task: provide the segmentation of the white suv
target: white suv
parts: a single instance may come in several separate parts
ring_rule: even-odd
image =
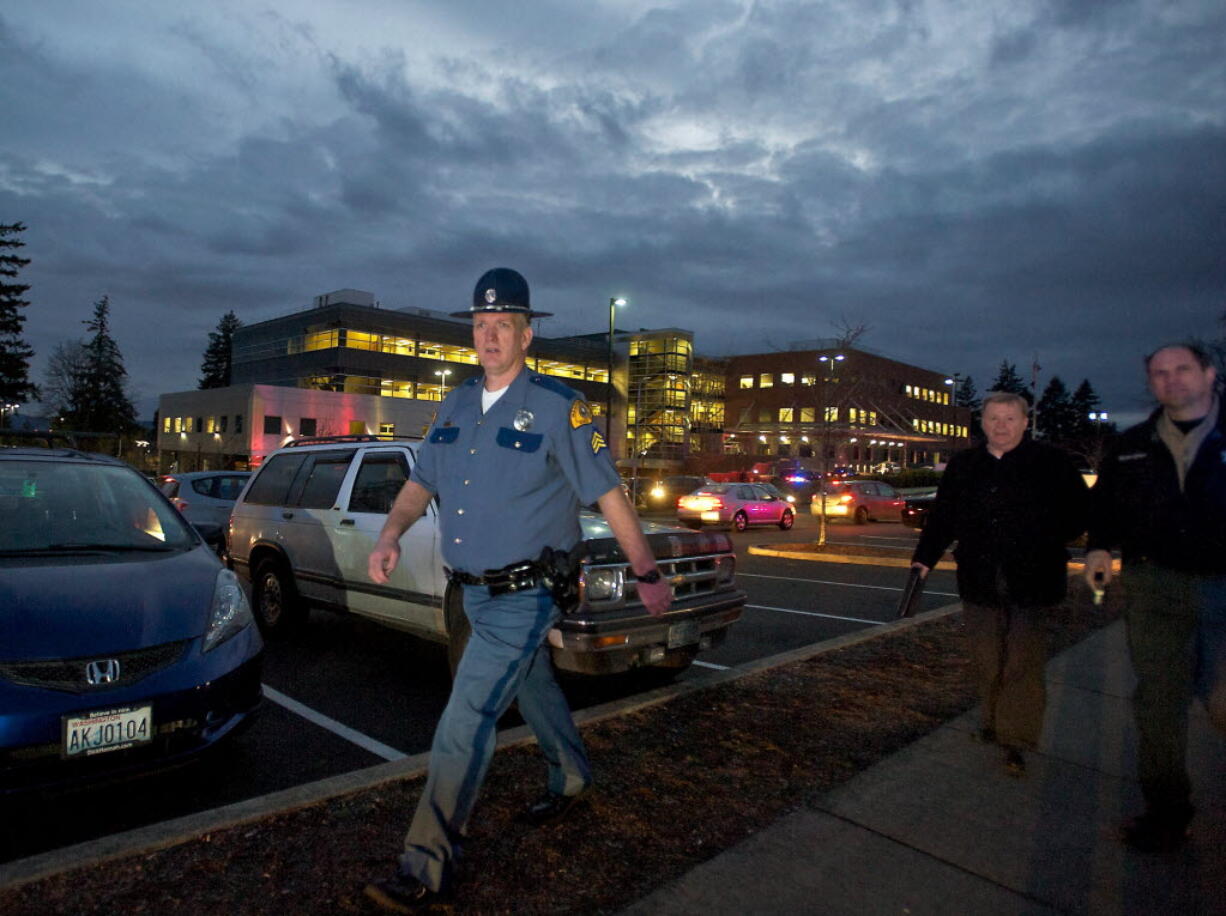
[[[401,538],[401,560],[387,585],[376,585],[367,577],[367,559],[395,497],[411,472],[420,440],[364,436],[300,440],[270,455],[237,500],[230,518],[229,541],[234,569],[251,582],[256,618],[267,635],[302,621],[308,605],[352,612],[448,645],[453,669],[469,636],[459,589],[447,583],[439,553],[437,506],[432,502],[425,515]],[[639,600],[624,556],[601,515],[585,511],[580,518],[587,550],[581,565],[579,608],[563,617],[549,637],[558,669],[591,674],[612,673],[642,666],[680,669],[688,666],[698,652],[722,641],[730,624],[740,617],[746,599],[734,582],[735,559],[730,538],[723,534],[697,532],[644,522],[643,527],[662,571],[673,585],[674,605],[662,618],[651,618]]]

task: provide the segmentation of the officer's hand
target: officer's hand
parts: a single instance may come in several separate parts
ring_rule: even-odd
[[[1099,549],[1090,551],[1086,554],[1084,575],[1087,583],[1094,589],[1104,589],[1112,579],[1112,558],[1109,551]]]
[[[651,616],[658,617],[670,608],[672,597],[671,587],[666,579],[662,578],[657,583],[648,583],[638,582],[637,587],[637,592],[644,605]]]
[[[919,570],[921,579],[926,579],[926,578],[930,571],[931,568],[917,561],[913,561],[910,568]]]
[[[377,584],[386,584],[389,580],[390,574],[397,566],[400,556],[400,551],[398,543],[391,543],[377,542],[368,559],[368,574],[370,579]]]

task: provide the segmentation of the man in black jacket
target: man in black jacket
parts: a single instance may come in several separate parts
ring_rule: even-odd
[[[1063,601],[1067,590],[1067,543],[1084,531],[1088,500],[1087,487],[1070,458],[1060,450],[1025,439],[1028,403],[1017,394],[993,392],[984,399],[982,424],[987,443],[953,456],[942,478],[935,503],[911,562],[925,577],[952,541],[956,541],[957,578],[967,633],[982,701],[982,737],[1004,747],[1006,768],[1015,776],[1024,773],[1023,750],[1037,746],[1046,700],[1044,679],[1047,645],[1043,619],[1045,610]]]
[[[1195,344],[1175,344],[1159,348],[1144,361],[1149,385],[1160,406],[1146,421],[1123,432],[1105,461],[1093,492],[1086,569],[1087,579],[1098,588],[1105,587],[1112,575],[1110,548],[1120,547],[1123,561],[1124,613],[1131,656],[1138,683],[1132,702],[1139,736],[1137,764],[1147,811],[1123,825],[1123,841],[1142,851],[1166,851],[1185,841],[1193,811],[1185,759],[1188,708],[1193,694],[1204,700],[1214,726],[1226,732],[1226,422],[1215,389],[1216,374],[1205,351]]]

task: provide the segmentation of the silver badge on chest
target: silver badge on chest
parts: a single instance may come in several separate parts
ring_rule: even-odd
[[[534,421],[534,415],[531,410],[521,409],[516,412],[513,422],[513,425],[516,430],[522,432],[529,430],[532,426]]]

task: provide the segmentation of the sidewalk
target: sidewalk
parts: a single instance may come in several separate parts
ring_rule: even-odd
[[[821,798],[633,905],[627,915],[748,913],[905,914],[1201,914],[1226,913],[1226,742],[1209,724],[1202,707],[1194,705],[1190,725],[1189,762],[1198,812],[1189,844],[1178,853],[1147,856],[1129,851],[1117,839],[1118,824],[1143,806],[1135,776],[1135,741],[1129,699],[1134,682],[1121,623],[1116,622],[1053,659],[1048,665],[1049,707],[1039,753],[1029,755],[1027,776],[1019,780],[1004,774],[999,749],[970,740],[977,723],[974,711],[951,722]]]

